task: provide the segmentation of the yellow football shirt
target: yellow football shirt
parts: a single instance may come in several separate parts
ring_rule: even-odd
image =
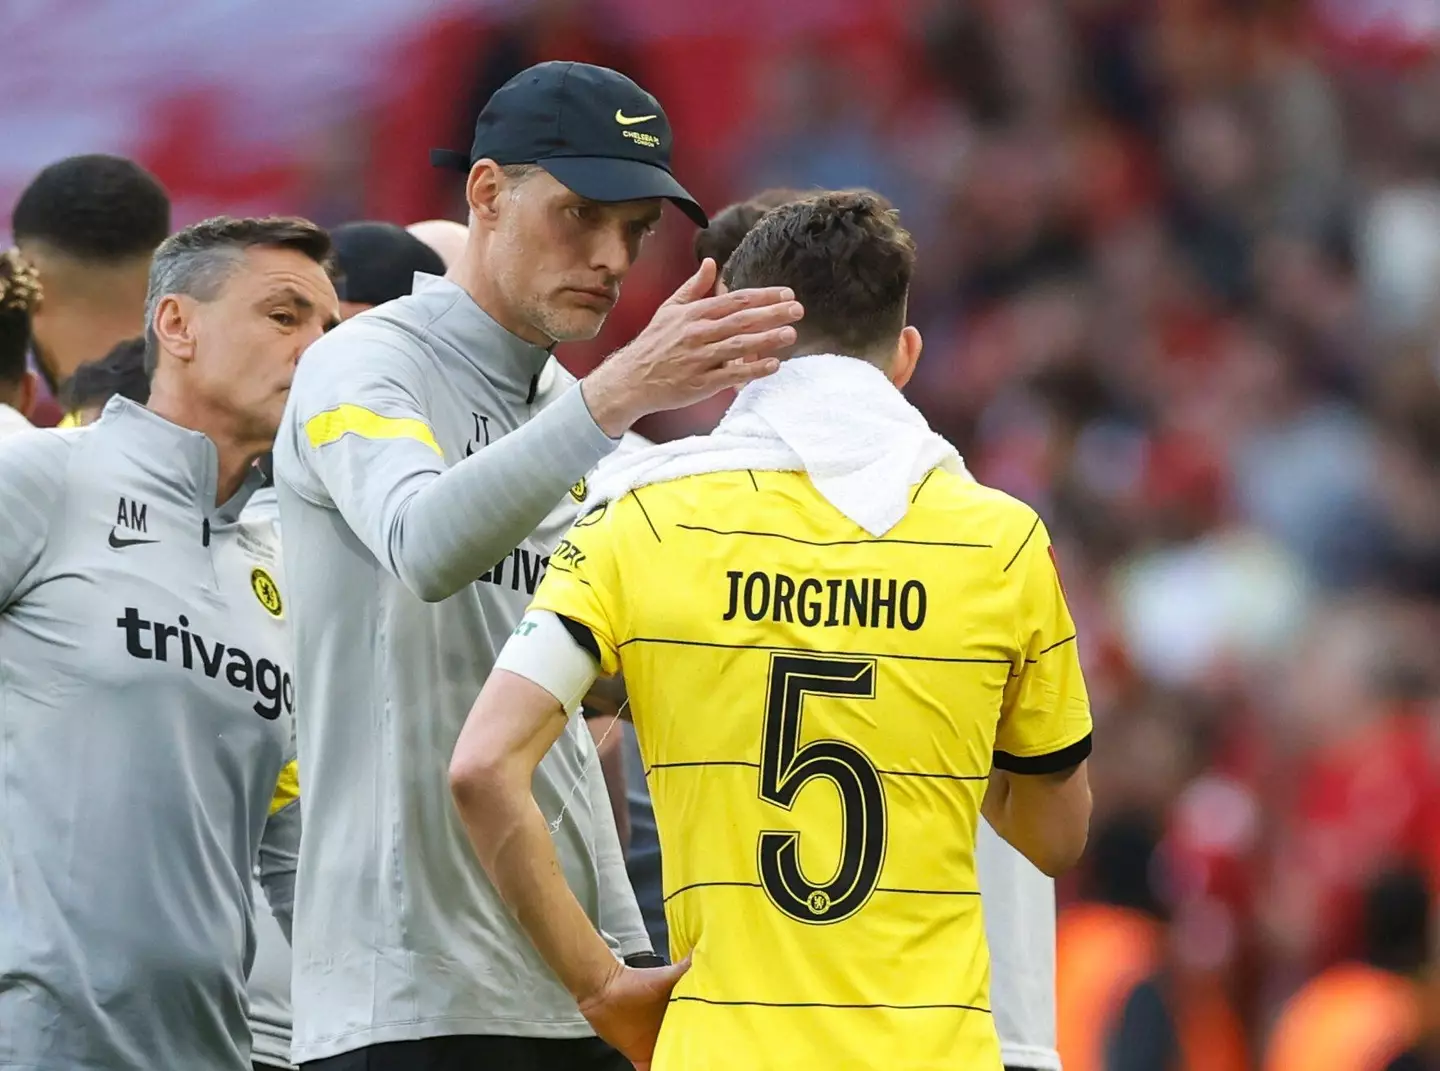
[[[590,629],[605,673],[624,672],[659,831],[672,957],[694,956],[675,992],[653,1062],[655,1071],[806,1068],[984,1069],[1001,1067],[988,1001],[988,960],[974,866],[977,817],[992,761],[1021,773],[1063,769],[1088,755],[1091,721],[1070,618],[1042,524],[1032,509],[1004,494],[937,470],[915,487],[907,516],[883,538],[871,538],[826,502],[803,474],[741,471],[697,476],[645,487],[582,518],[556,549],[534,603]]]

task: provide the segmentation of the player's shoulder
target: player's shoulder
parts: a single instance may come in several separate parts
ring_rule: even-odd
[[[1024,539],[1040,524],[1039,516],[1033,507],[1004,491],[982,484],[966,473],[955,473],[937,468],[919,482],[912,493],[911,506],[903,523],[921,524],[950,531],[952,540],[986,543],[1000,549]]]
[[[0,470],[18,476],[29,475],[32,479],[47,476],[62,479],[68,469],[73,451],[95,434],[95,425],[85,427],[61,429],[49,428],[36,428],[24,430],[0,439]]]

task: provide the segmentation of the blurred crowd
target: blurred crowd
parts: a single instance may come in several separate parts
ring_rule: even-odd
[[[1353,33],[1360,0],[940,0],[863,31],[817,37],[696,79],[672,114],[690,153],[677,167],[714,208],[769,186],[872,187],[894,200],[918,241],[921,263],[911,313],[927,344],[909,394],[982,480],[1034,504],[1049,523],[1079,634],[1096,717],[1094,848],[1064,893],[1060,939],[1061,1049],[1070,1071],[1090,1071],[1078,1035],[1144,1019],[1146,993],[1168,1007],[1189,1067],[1320,1068],[1345,1042],[1318,1027],[1354,1013],[1406,1044],[1428,1033],[1429,904],[1440,870],[1440,108],[1440,58],[1411,27],[1437,31],[1430,5],[1379,4],[1395,34]],[[534,60],[562,55],[618,67],[672,101],[655,56],[579,3],[545,2],[485,30],[480,77],[453,104],[457,132],[493,88]],[[690,231],[671,220],[600,341],[561,353],[580,372],[636,330],[687,267]],[[371,163],[369,200],[331,192],[291,206],[327,223],[374,201],[388,171],[424,166]],[[643,431],[662,439],[709,429],[725,400],[651,420]],[[675,112],[715,116],[714,130],[696,129]]]

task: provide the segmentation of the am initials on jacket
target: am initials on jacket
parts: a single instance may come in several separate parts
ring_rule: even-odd
[[[117,514],[115,523],[117,527],[141,533],[147,532],[147,505],[121,497],[118,501]]]

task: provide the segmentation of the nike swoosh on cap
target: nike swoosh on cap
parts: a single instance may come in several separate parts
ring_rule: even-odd
[[[633,117],[624,115],[620,109],[617,109],[614,117],[616,122],[623,126],[627,126],[649,121],[658,118],[658,115],[654,114]]]
[[[159,543],[157,539],[123,539],[118,537],[113,527],[108,540],[110,547],[117,549],[138,545]]]

